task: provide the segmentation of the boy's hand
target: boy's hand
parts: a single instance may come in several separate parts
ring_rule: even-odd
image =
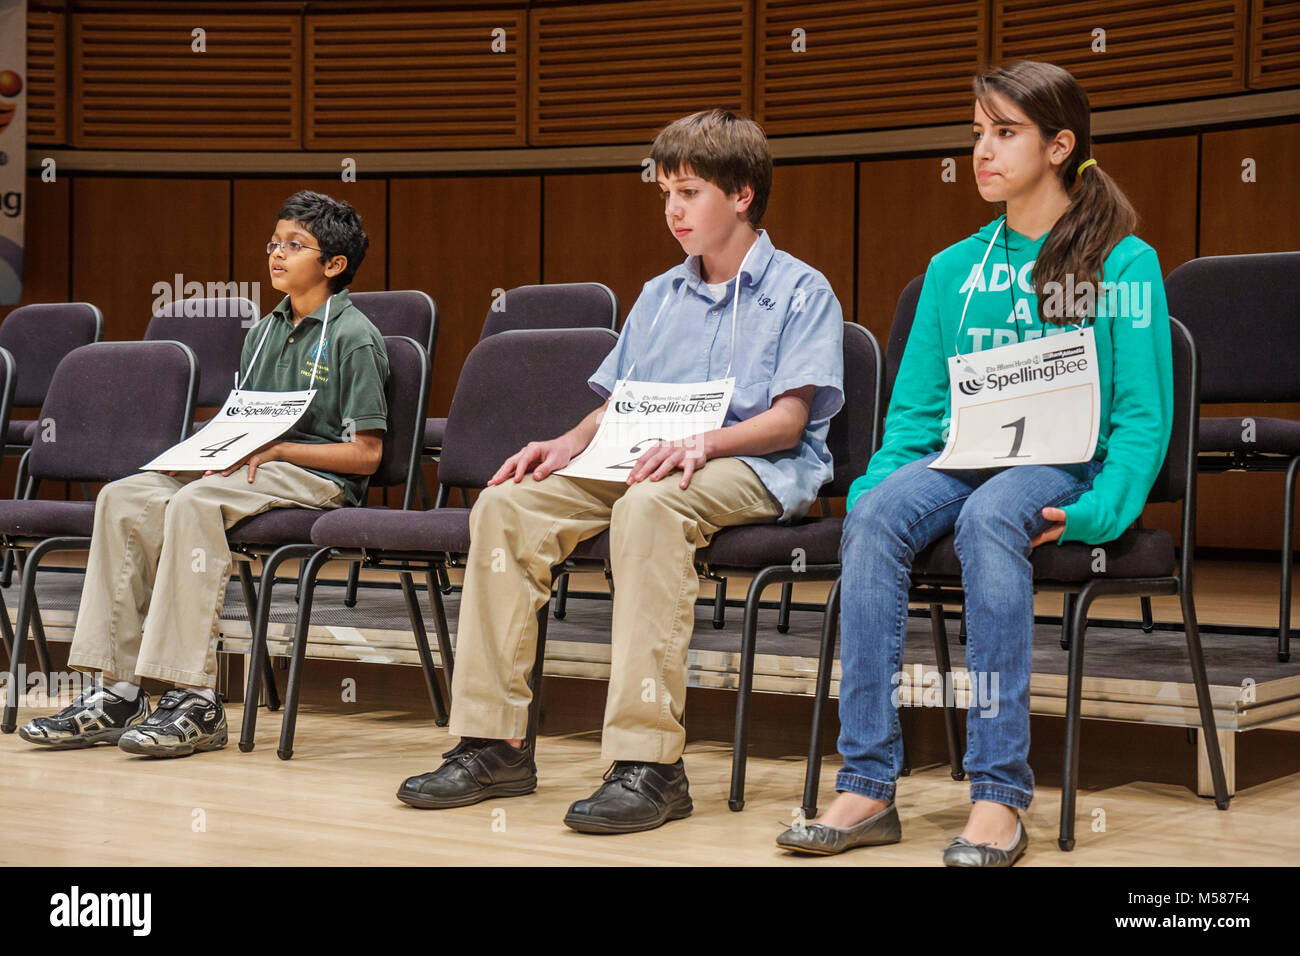
[[[1059,539],[1065,530],[1066,514],[1061,508],[1044,507],[1042,511],[1042,516],[1052,523],[1043,531],[1031,540],[1031,548]]]
[[[688,487],[693,473],[707,463],[709,455],[704,435],[696,435],[675,441],[657,444],[641,456],[626,482],[631,485],[647,478],[652,481],[657,481],[679,468],[683,473],[678,485],[683,490]]]
[[[249,465],[248,482],[252,483],[255,479],[256,470],[258,466],[267,462],[281,460],[279,442],[271,442],[250,454],[235,464],[220,472],[223,477],[227,477],[245,465]],[[216,474],[215,470],[204,472],[204,477]]]
[[[566,436],[543,442],[531,442],[505,462],[487,483],[488,487],[498,484],[512,477],[517,484],[529,470],[533,468],[533,477],[537,480],[541,480],[551,473],[567,466],[571,460],[574,453]]]

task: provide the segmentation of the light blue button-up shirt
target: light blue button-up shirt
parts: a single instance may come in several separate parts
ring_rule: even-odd
[[[809,420],[797,447],[764,456],[737,456],[751,467],[784,510],[781,521],[802,517],[833,473],[832,457],[826,443],[830,418],[843,406],[843,322],[840,304],[823,275],[803,262],[774,248],[765,230],[760,230],[741,272],[740,295],[733,352],[732,322],[736,280],[729,281],[718,301],[700,276],[697,256],[647,282],[628,315],[618,342],[588,382],[607,399],[618,380],[630,376],[636,380],[669,383],[703,382],[726,377],[728,368],[737,381],[724,425],[732,425],[768,410],[778,395],[805,386],[815,386]]]

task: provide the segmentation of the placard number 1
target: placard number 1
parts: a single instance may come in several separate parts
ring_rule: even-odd
[[[1026,419],[1023,415],[1022,417],[1013,422],[1000,426],[1003,428],[1015,428],[1015,433],[1010,452],[1007,456],[997,456],[1001,458],[1008,458],[1033,457],[1029,455],[1021,455],[1020,450],[1024,435],[1024,428]]]

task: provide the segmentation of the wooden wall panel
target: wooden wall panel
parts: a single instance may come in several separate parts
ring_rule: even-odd
[[[852,322],[854,315],[854,216],[855,168],[852,162],[779,166],[775,168],[773,187],[763,225],[776,247],[802,260],[825,275],[840,303],[845,319]]]
[[[1069,70],[1084,86],[1094,107],[1161,101],[1245,91],[1246,73],[1246,26],[1247,0],[1160,0],[1076,0],[1068,4],[1046,4],[1036,0],[993,0],[992,62],[997,63],[1017,59],[1045,60]],[[1105,52],[1094,52],[1094,30],[1105,30]]]
[[[1126,193],[1139,215],[1137,235],[1155,248],[1165,275],[1178,265],[1196,256],[1196,213],[1198,145],[1196,136],[1169,137],[1094,144],[1093,155]]]
[[[78,147],[184,149],[301,149],[301,17],[284,15],[86,14],[72,16],[72,144]],[[194,52],[191,30],[205,29],[206,52]]]
[[[66,16],[61,13],[28,10],[27,85],[27,141],[33,145],[53,145],[67,143],[67,89]]]
[[[370,242],[366,256],[350,286],[355,291],[381,290],[387,288],[387,212],[386,181],[381,179],[363,179],[353,183],[343,183],[337,180],[276,179],[235,180],[233,187],[233,210],[231,232],[233,238],[232,279],[238,282],[260,282],[260,309],[264,315],[284,297],[271,284],[265,247],[274,230],[276,213],[283,201],[298,190],[311,189],[351,203],[356,207]]]
[[[74,179],[72,186],[73,224],[72,244],[73,254],[72,298],[93,302],[104,312],[106,340],[141,339],[151,317],[155,283],[173,284],[177,272],[187,281],[224,282],[230,274],[230,182],[212,179],[173,179],[87,176]]]
[[[659,128],[679,116],[717,106],[750,115],[752,107],[753,11],[749,0],[634,0],[627,2],[556,6],[531,9],[529,28],[529,142],[535,146],[574,143],[632,143],[651,140]]]
[[[1300,84],[1300,3],[1295,0],[1251,0],[1249,35],[1250,86],[1255,89],[1262,89]]]
[[[526,12],[488,9],[357,16],[308,15],[305,19],[307,149],[416,149],[525,146]],[[505,51],[493,52],[493,30],[505,30]]]
[[[965,119],[972,75],[987,58],[987,4],[957,0],[893,0],[868,4],[853,0],[808,3],[803,0],[757,0],[756,117],[769,133],[804,133],[940,123]]]
[[[1300,123],[1212,132],[1201,135],[1200,256],[1300,250]],[[1254,182],[1243,181],[1243,162],[1254,159]]]
[[[22,305],[45,302],[60,302],[69,300],[69,252],[70,240],[69,217],[71,186],[69,178],[61,178],[51,183],[43,183],[38,176],[29,176],[26,181],[25,202],[25,230]],[[7,316],[16,306],[0,306],[0,320]]]
[[[462,365],[478,338],[495,290],[541,282],[541,179],[535,176],[510,177],[454,177],[430,179],[395,179],[390,183],[391,219],[390,288],[416,288],[431,294],[439,308],[440,320],[429,414],[445,418]]]
[[[550,175],[543,177],[543,282],[601,281],[613,289],[619,299],[621,316],[625,319],[646,281],[685,260],[685,253],[667,228],[658,184],[641,182],[639,169],[613,173]]]
[[[933,254],[970,235],[1001,214],[999,209],[979,198],[969,153],[952,155],[955,182],[943,182],[944,157],[864,161],[859,164],[858,271],[857,321],[867,327],[885,347],[898,295],[912,278],[925,271]]]

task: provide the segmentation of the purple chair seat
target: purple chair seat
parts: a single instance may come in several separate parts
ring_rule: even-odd
[[[17,537],[60,537],[67,536],[90,537],[93,531],[95,502],[12,499],[0,501],[0,533]]]
[[[1254,417],[1253,441],[1246,441],[1247,431],[1242,418],[1204,418],[1200,419],[1198,448],[1200,452],[1231,452],[1273,454],[1292,456],[1300,455],[1300,421],[1274,418]]]
[[[228,530],[227,537],[231,545],[241,546],[274,547],[285,544],[308,542],[315,522],[330,511],[296,507],[286,508],[277,508],[243,519]]]
[[[756,569],[792,563],[796,549],[803,549],[806,564],[835,564],[839,562],[839,548],[843,519],[838,517],[809,519],[789,525],[767,523],[724,528],[715,535],[709,548],[697,551],[697,560],[716,568]],[[605,531],[581,542],[570,556],[577,559],[602,561],[610,558],[609,532]]]
[[[1099,576],[1122,578],[1168,577],[1175,573],[1176,561],[1172,538],[1168,532],[1155,529],[1129,529],[1120,538],[1101,546],[1070,542],[1061,546],[1051,543],[1035,548],[1031,557],[1034,581],[1085,582]],[[961,568],[953,543],[953,537],[950,533],[917,554],[913,567],[913,575],[961,578]],[[1092,571],[1097,559],[1093,552],[1098,547],[1103,548],[1106,563],[1104,575]]]
[[[378,507],[343,509],[324,515],[313,525],[310,538],[318,547],[357,548],[390,551],[431,551],[468,552],[470,543],[469,522],[469,508],[447,508],[418,512]]]
[[[429,448],[433,447],[442,448],[447,418],[426,418],[423,439],[423,448]]]
[[[34,434],[36,430],[37,422],[32,420],[11,420],[8,425],[6,440],[8,444],[30,444],[29,429]]]
[[[35,443],[39,430],[39,421],[32,421],[24,423],[23,440],[29,445]]]

